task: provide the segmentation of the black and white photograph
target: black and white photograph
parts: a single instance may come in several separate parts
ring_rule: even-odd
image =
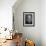
[[[30,27],[35,25],[35,12],[23,12],[23,26],[30,26]]]

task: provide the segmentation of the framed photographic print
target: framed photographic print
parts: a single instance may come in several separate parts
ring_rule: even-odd
[[[30,27],[35,26],[35,12],[23,12],[23,26]]]

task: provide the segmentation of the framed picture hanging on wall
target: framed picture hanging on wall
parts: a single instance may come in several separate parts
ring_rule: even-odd
[[[28,27],[36,26],[35,25],[35,12],[23,12],[23,26]]]

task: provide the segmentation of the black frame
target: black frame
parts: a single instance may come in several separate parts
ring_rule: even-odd
[[[35,12],[23,12],[23,26],[28,27],[34,27],[35,25]],[[28,23],[26,23],[27,17],[27,15],[29,19],[30,18],[30,22],[33,22],[31,23],[30,24],[28,19]],[[31,17],[29,17],[29,16],[30,16]]]

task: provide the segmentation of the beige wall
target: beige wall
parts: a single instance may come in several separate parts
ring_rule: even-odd
[[[23,0],[23,3],[22,1],[20,5],[17,5],[17,8],[15,4],[14,6],[14,10],[13,8],[15,22],[15,29],[19,31],[17,32],[22,32],[23,34],[24,39],[25,38],[28,37],[26,38],[31,39],[35,41],[36,45],[37,46],[41,46],[41,14],[40,16],[41,8],[40,10],[41,6],[40,0]],[[23,12],[35,12],[35,27],[24,27],[23,24]],[[18,2],[19,2],[19,1],[18,0]]]
[[[46,35],[45,37],[46,33],[46,4],[45,6],[46,2],[45,0],[23,0],[20,4],[16,3],[15,4],[13,7],[13,10],[15,22],[14,21],[15,26],[15,30],[18,30],[18,32],[22,32],[23,33],[23,37],[25,38],[28,37],[26,38],[31,39],[35,41],[36,46],[42,46],[46,46]],[[35,12],[35,27],[24,27],[23,24],[23,12]],[[22,0],[18,1],[20,0],[17,1],[20,2]],[[43,45],[41,45],[41,44],[42,44]]]
[[[46,46],[46,0],[42,0],[41,3],[41,34],[42,42],[42,46]]]

